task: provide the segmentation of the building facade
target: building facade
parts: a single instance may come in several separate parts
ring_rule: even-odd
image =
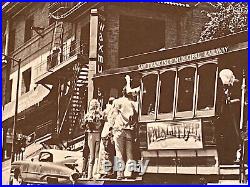
[[[196,42],[199,40],[199,34],[206,19],[201,13],[201,9],[209,9],[207,5],[194,7],[194,4],[168,3],[5,3],[2,8],[3,12],[3,53],[17,59],[21,59],[21,69],[19,93],[19,106],[18,129],[26,135],[32,134],[35,128],[37,130],[36,137],[42,136],[48,132],[51,126],[56,128],[58,108],[57,95],[58,80],[61,79],[60,74],[62,73],[65,80],[61,80],[63,89],[65,82],[71,82],[72,75],[64,76],[68,65],[74,64],[77,62],[88,65],[88,71],[89,77],[88,86],[88,100],[93,97],[93,85],[91,78],[96,72],[96,63],[102,63],[102,70],[128,66],[132,65],[136,65],[136,62],[124,64],[121,59],[137,54],[175,47]],[[17,75],[17,63],[11,61],[4,67],[3,74],[3,114],[4,134],[10,133],[14,115],[16,95]],[[54,60],[50,56],[57,47],[55,43],[59,41],[61,43],[63,51],[61,60],[56,53]],[[96,31],[98,24],[95,19],[103,19],[103,33],[98,32],[104,38],[98,38]],[[61,109],[62,118],[65,109]],[[61,22],[63,25],[63,32],[60,26]],[[53,19],[56,15],[60,20]],[[10,142],[9,138],[5,138],[5,141]],[[56,69],[54,72],[49,70],[53,68]],[[46,115],[42,118],[38,116]],[[96,51],[98,47],[100,51]]]
[[[87,110],[88,102],[93,98],[99,98],[104,107],[110,97],[120,97],[125,83],[124,75],[128,74],[133,78],[132,86],[141,88],[139,115],[139,129],[141,157],[149,159],[151,164],[146,174],[150,175],[155,174],[160,175],[165,173],[174,174],[216,175],[220,172],[216,144],[214,120],[215,120],[218,72],[224,68],[233,68],[237,77],[242,80],[243,71],[247,76],[247,32],[244,32],[214,40],[203,42],[199,42],[201,32],[207,19],[203,11],[210,11],[214,8],[207,3],[66,3],[44,3],[6,3],[2,6],[3,16],[3,53],[15,59],[21,59],[20,78],[19,88],[17,88],[18,67],[15,62],[9,61],[2,67],[3,111],[2,119],[4,132],[3,142],[4,158],[9,157],[12,143],[12,128],[14,116],[17,89],[19,93],[19,99],[16,133],[29,137],[28,143],[39,142],[46,148],[55,145],[62,149],[69,148],[83,138],[84,130],[80,128],[81,120]],[[165,126],[175,124],[180,126],[180,135],[182,126],[187,126],[191,123],[196,128],[195,143],[191,145],[175,145],[178,147],[158,146],[156,139],[163,138],[161,133],[157,132]],[[169,127],[163,131],[174,131]]]

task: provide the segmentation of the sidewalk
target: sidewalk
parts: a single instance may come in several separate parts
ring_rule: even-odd
[[[10,168],[10,159],[7,160],[3,162],[2,163],[2,185],[8,185],[9,183]]]

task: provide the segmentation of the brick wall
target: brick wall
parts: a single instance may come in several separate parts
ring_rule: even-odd
[[[21,58],[22,60],[21,66],[25,66],[33,60],[45,53],[51,49],[51,44],[53,36],[53,31],[54,25],[49,25],[49,16],[48,3],[34,3],[31,7],[26,10],[13,21],[12,22],[12,29],[16,29],[15,50],[12,54],[14,58],[18,59]],[[34,20],[34,27],[40,27],[46,29],[41,33],[45,36],[41,37],[34,31],[33,32],[33,37],[25,43],[24,41],[25,19],[33,14]],[[73,23],[64,23],[64,39],[65,41],[70,38],[74,34],[73,29]],[[11,73],[12,72],[16,71],[17,66],[13,66]]]
[[[139,7],[137,6],[115,6],[113,5],[105,6],[106,20],[106,38],[107,42],[105,48],[106,52],[106,56],[105,69],[114,68],[118,67],[119,57],[119,28],[120,30],[119,20],[120,16],[131,16],[141,18],[146,18],[150,19],[163,20],[165,23],[165,47],[166,49],[188,44],[195,43],[199,41],[199,37],[203,26],[206,20],[205,14],[202,14],[201,11],[205,9],[210,9],[207,5],[201,3],[198,7],[193,8],[178,10],[178,8],[167,8],[167,6],[163,12],[162,9]]]
[[[177,36],[176,34],[177,30],[177,26],[179,14],[176,14],[177,16],[178,17],[172,16],[173,12],[172,10],[166,11],[158,11],[155,9],[151,9],[129,6],[116,6],[110,5],[112,6],[107,6],[105,7],[106,19],[108,20],[106,24],[106,36],[108,43],[107,41],[106,51],[107,55],[106,60],[106,64],[105,68],[114,68],[118,67],[119,57],[119,28],[120,30],[119,20],[120,16],[131,16],[141,18],[143,18],[161,20],[165,21],[166,32],[165,33],[165,47],[168,48],[172,47],[177,46]]]

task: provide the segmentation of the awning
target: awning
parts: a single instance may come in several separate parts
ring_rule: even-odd
[[[24,94],[20,97],[19,98],[18,109],[18,113],[19,113],[27,109],[32,106],[38,104],[41,100],[42,102],[43,98],[49,94],[50,90],[41,85],[38,85],[35,90],[30,91]],[[5,105],[2,111],[2,121],[4,121],[14,116],[15,114],[15,106],[16,102],[15,100]]]

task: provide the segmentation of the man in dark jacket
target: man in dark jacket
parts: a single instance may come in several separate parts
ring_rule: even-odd
[[[230,69],[223,69],[219,75],[220,79],[218,81],[217,105],[216,108],[217,119],[216,124],[216,137],[218,150],[218,154],[221,164],[232,164],[236,158],[236,152],[238,148],[239,150],[240,138],[239,125],[237,122],[236,115],[233,109],[232,102],[237,102],[240,100],[232,100],[231,95],[231,90],[234,84],[237,80],[233,73]]]

